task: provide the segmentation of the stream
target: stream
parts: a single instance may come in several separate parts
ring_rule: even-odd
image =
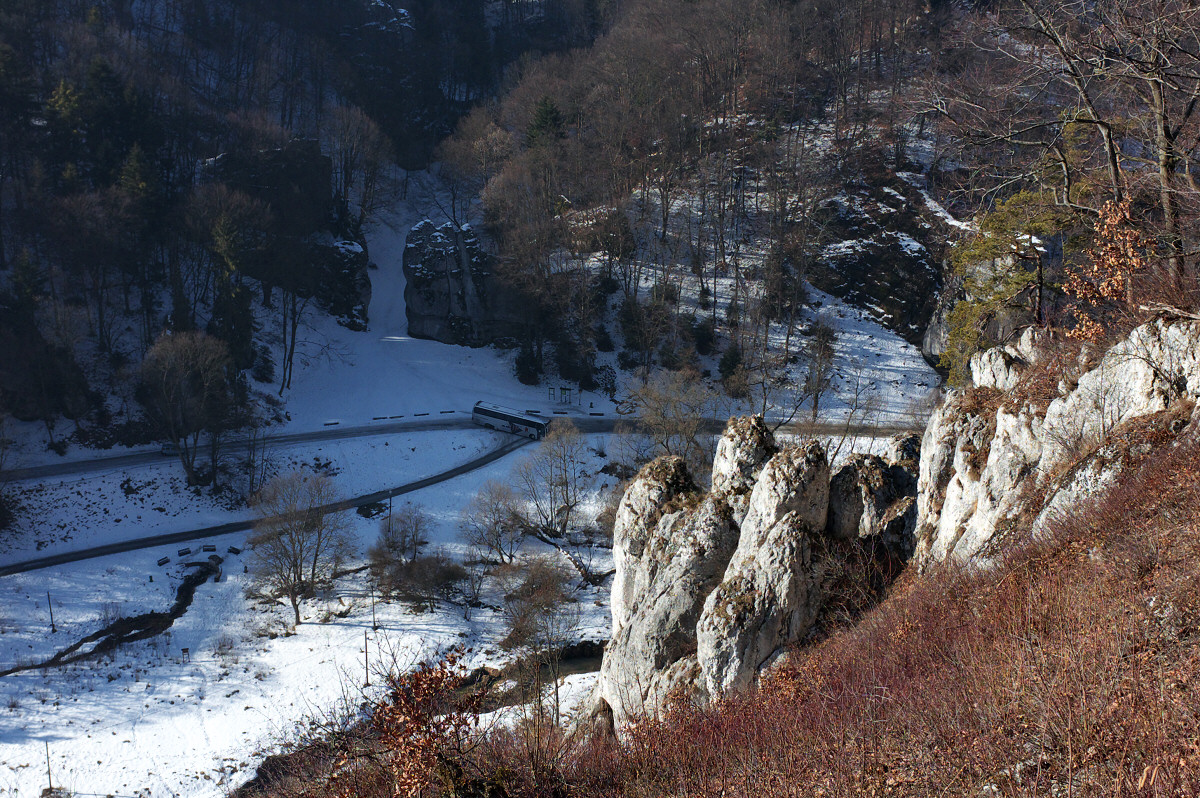
[[[188,563],[193,572],[186,575],[177,590],[175,601],[168,611],[150,612],[135,616],[120,618],[107,626],[77,641],[44,661],[16,666],[0,672],[0,677],[23,671],[44,669],[70,664],[101,655],[126,644],[155,637],[169,629],[179,617],[186,613],[193,601],[198,587],[210,578],[220,575],[223,559],[214,555],[206,562]]]

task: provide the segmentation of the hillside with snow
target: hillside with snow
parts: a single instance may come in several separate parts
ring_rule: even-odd
[[[166,632],[74,664],[21,671],[1,677],[0,784],[12,796],[36,794],[43,787],[46,742],[54,783],[75,791],[206,796],[220,794],[252,776],[259,762],[308,724],[317,724],[364,700],[366,670],[415,663],[458,644],[472,648],[471,664],[498,664],[507,657],[496,646],[504,624],[497,611],[482,608],[465,621],[462,607],[442,602],[431,612],[377,599],[363,571],[340,579],[335,590],[303,604],[304,623],[292,629],[285,608],[250,596],[245,532],[205,540],[223,560],[221,581],[200,584],[193,601]],[[507,436],[468,425],[469,409],[476,400],[591,418],[592,412],[614,417],[614,402],[604,394],[585,393],[566,406],[542,386],[521,386],[512,375],[513,351],[456,347],[407,336],[400,257],[407,230],[427,212],[437,182],[414,174],[408,200],[394,206],[369,233],[373,285],[369,328],[359,333],[322,319],[311,330],[313,354],[303,359],[274,435],[366,426],[397,416],[416,421],[454,410],[456,429],[400,432],[335,441],[280,445],[270,450],[276,469],[298,467],[331,475],[342,495],[360,495],[404,484],[466,462],[501,445]],[[41,662],[117,619],[168,608],[191,562],[209,557],[199,543],[144,549],[0,578],[0,672]],[[20,508],[0,564],[249,517],[247,508],[186,489],[171,457],[141,467],[11,484]],[[837,328],[839,380],[823,412],[840,418],[855,400],[849,393],[858,384],[880,397],[874,406],[882,419],[901,421],[937,382],[914,347],[852,308],[818,293],[819,313]],[[401,497],[424,508],[435,522],[429,545],[457,558],[466,555],[458,516],[480,486],[490,479],[509,480],[520,451],[468,475]],[[607,626],[607,586],[582,592],[579,639],[603,640]],[[586,466],[595,507],[617,482],[599,471],[614,450],[608,435],[589,438],[595,459]],[[33,425],[17,432],[16,466],[44,463]],[[373,542],[381,508],[371,518],[349,513],[360,554]],[[72,447],[72,459],[99,454]],[[55,610],[53,633],[46,593]],[[606,550],[589,553],[602,563]]]

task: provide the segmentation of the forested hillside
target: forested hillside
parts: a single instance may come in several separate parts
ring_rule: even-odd
[[[121,422],[139,420],[134,370],[162,331],[200,329],[226,344],[228,401],[243,406],[246,378],[287,390],[302,316],[318,307],[362,328],[369,290],[362,226],[386,199],[380,178],[395,165],[418,169],[436,158],[452,199],[436,212],[456,224],[475,223],[501,280],[521,293],[518,374],[528,383],[549,372],[592,388],[601,380],[595,354],[618,346],[623,367],[703,368],[696,355],[722,354],[724,387],[736,396],[774,379],[780,364],[765,349],[772,330],[796,326],[807,282],[861,304],[961,379],[968,354],[1021,325],[1071,319],[1068,266],[1083,261],[1102,206],[1113,201],[1156,249],[1156,303],[1190,280],[1196,85],[1192,11],[1165,1],[1134,9],[1061,3],[825,2],[821,0],[562,2],[178,2],[48,3],[11,1],[3,12],[4,179],[0,184],[0,266],[4,279],[6,340],[4,406],[19,419],[43,419],[52,442],[58,418],[82,419],[98,443],[114,439],[109,414],[129,407]],[[273,313],[278,333],[256,335],[254,292]],[[934,200],[977,222],[957,224]],[[611,304],[618,330],[604,323]]]
[[[697,284],[702,308],[742,354],[755,351],[771,320],[785,320],[802,301],[800,280],[855,298],[904,335],[925,339],[925,352],[961,379],[969,353],[1006,337],[1020,324],[1078,323],[1072,309],[1088,290],[1068,278],[1071,266],[1083,264],[1105,203],[1112,203],[1154,248],[1154,264],[1139,286],[1162,302],[1194,285],[1188,220],[1196,217],[1195,159],[1197,80],[1196,11],[1185,4],[980,3],[774,1],[692,3],[646,0],[623,3],[611,31],[587,48],[533,62],[502,98],[474,109],[440,151],[463,205],[450,214],[460,221],[476,215],[488,224],[502,268],[537,299],[528,339],[539,368],[546,367],[542,341],[557,340],[560,372],[586,375],[590,353],[606,343],[606,332],[593,327],[601,309],[582,264],[603,264],[607,290],[623,289],[621,324],[630,358],[673,367],[710,339],[694,309],[678,303],[679,284]],[[930,197],[927,191],[973,223],[960,225],[937,209],[921,218]],[[949,288],[936,311],[905,292],[931,298],[945,281]],[[729,295],[717,295],[719,277],[733,277]]]
[[[102,445],[166,437],[187,447],[188,435],[245,426],[270,408],[250,399],[255,390],[283,395],[290,384],[298,331],[313,312],[331,312],[349,326],[365,329],[370,287],[363,226],[396,190],[395,168],[422,169],[461,113],[498,92],[512,63],[524,54],[587,44],[605,22],[605,4],[461,2],[247,2],[224,0],[124,0],[92,3],[13,0],[0,5],[0,342],[0,412],[24,421],[42,421],[51,446],[59,446],[63,426],[81,442]],[[161,362],[202,354],[211,374],[186,365],[165,377],[204,382],[206,400],[187,410],[163,407],[151,374],[141,371],[143,359],[165,332],[201,332],[199,350],[159,352]],[[185,457],[190,480],[209,479]],[[168,424],[162,413],[179,411],[191,417]]]

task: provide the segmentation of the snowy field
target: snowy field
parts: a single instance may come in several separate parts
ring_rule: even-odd
[[[373,602],[378,631],[372,629],[372,598],[363,572],[340,579],[335,594],[303,605],[304,622],[290,634],[290,608],[248,602],[242,556],[227,553],[230,546],[244,547],[246,534],[208,540],[225,559],[223,581],[201,585],[192,604],[166,634],[121,648],[116,654],[59,668],[0,676],[0,795],[35,796],[46,786],[46,743],[54,784],[85,795],[218,796],[252,776],[258,763],[309,720],[319,720],[346,702],[358,707],[364,683],[364,630],[372,667],[414,664],[462,643],[473,648],[471,666],[506,659],[495,646],[502,625],[496,612],[481,608],[467,622],[459,605],[440,605],[434,612],[416,613],[406,604]],[[320,318],[309,335],[323,348],[344,352],[342,357],[300,361],[285,409],[290,419],[281,432],[320,430],[333,420],[348,426],[367,424],[375,417],[469,409],[479,399],[547,412],[562,409],[542,387],[521,386],[512,376],[512,353],[462,348],[407,338],[401,263],[405,234],[430,205],[416,179],[409,198],[370,234],[373,293],[370,331],[358,334]],[[186,490],[177,461],[166,459],[134,470],[20,484],[20,530],[0,548],[0,563],[159,533],[185,530],[247,517],[245,507],[223,507],[206,493]],[[43,660],[117,618],[170,607],[184,570],[173,545],[0,578],[0,670]],[[343,495],[360,495],[438,473],[496,448],[510,436],[479,429],[415,432],[273,449],[277,468],[301,465],[331,474]],[[470,474],[402,498],[420,505],[436,522],[429,546],[462,557],[458,515],[487,479],[506,480],[524,454],[517,453]],[[581,592],[581,639],[606,639],[609,625],[606,590]],[[38,425],[17,425],[8,432],[21,443],[11,468],[63,460],[40,450]],[[349,512],[362,553],[377,535],[378,521]],[[574,413],[612,411],[607,397],[588,395]],[[73,445],[66,459],[88,459],[97,453]],[[593,485],[597,495],[615,482],[601,474]],[[51,632],[47,593],[53,601],[55,632]]]
[[[189,490],[177,460],[165,458],[160,462],[140,468],[43,480],[11,487],[21,506],[16,522],[0,542],[0,564],[26,560],[50,552],[69,552],[113,542],[196,529],[252,517],[247,507],[214,496],[206,490]],[[331,476],[343,496],[355,496],[393,488],[471,460],[507,442],[508,436],[478,428],[449,431],[439,430],[272,448],[269,454],[273,468],[282,471],[305,468]]]
[[[442,604],[433,612],[416,612],[406,603],[373,602],[364,573],[341,578],[334,593],[302,605],[303,623],[290,633],[290,607],[255,604],[245,599],[244,557],[227,553],[228,545],[243,546],[244,535],[210,540],[225,558],[223,581],[201,585],[191,606],[166,634],[121,648],[117,654],[56,669],[23,671],[0,679],[0,795],[33,797],[45,786],[45,746],[48,742],[54,783],[76,792],[106,795],[216,796],[252,777],[257,764],[308,721],[319,721],[341,706],[357,706],[362,701],[366,671],[364,632],[371,668],[414,664],[462,643],[474,649],[467,665],[498,664],[506,658],[495,646],[503,625],[498,613],[484,608],[465,621],[461,605]],[[114,556],[0,579],[0,670],[44,659],[116,618],[169,607],[183,571],[171,546]],[[463,556],[457,517],[484,481],[507,478],[519,454],[478,471],[405,497],[421,506],[436,523],[429,547]],[[580,639],[606,639],[609,625],[606,589],[582,590]],[[379,522],[349,512],[361,549],[374,540]],[[56,632],[51,632],[46,593],[53,600]],[[173,560],[167,567],[155,566],[163,555]],[[612,486],[602,474],[593,487]],[[498,604],[494,592],[485,603]]]
[[[362,702],[366,668],[413,664],[461,643],[473,648],[468,665],[501,663],[501,619],[485,607],[464,620],[462,607],[445,604],[420,614],[404,603],[374,603],[363,572],[341,578],[333,594],[303,604],[304,623],[290,630],[290,608],[247,600],[243,557],[227,550],[245,545],[245,533],[208,541],[224,559],[222,580],[201,584],[191,605],[166,633],[94,660],[48,670],[25,670],[0,678],[0,795],[29,798],[45,788],[47,744],[53,783],[80,794],[123,796],[217,796],[253,776],[256,765],[305,723]],[[287,423],[271,432],[289,433],[368,424],[378,417],[468,410],[477,399],[550,413],[562,409],[543,386],[521,386],[512,375],[513,352],[455,347],[407,337],[401,264],[405,234],[432,206],[433,178],[415,174],[408,197],[369,233],[373,288],[369,332],[352,332],[325,318],[313,322],[313,352],[340,352],[339,357],[299,357],[292,390],[286,398]],[[0,543],[0,564],[116,541],[243,519],[248,511],[185,489],[176,461],[166,459],[137,469],[21,484],[19,533]],[[117,618],[169,607],[185,570],[173,545],[0,578],[0,671],[44,660]],[[837,376],[832,394],[822,400],[822,420],[837,420],[868,406],[879,423],[909,423],[939,382],[917,350],[855,308],[813,291],[821,306],[812,314],[837,328]],[[343,495],[360,495],[438,473],[498,447],[508,437],[475,428],[401,433],[275,449],[277,467],[303,466],[331,474]],[[460,558],[465,552],[458,527],[461,510],[488,479],[506,480],[528,449],[463,476],[402,498],[421,505],[435,521],[430,546]],[[610,631],[606,587],[581,592],[582,639],[604,640]],[[38,443],[43,431],[35,425],[14,425],[18,446],[10,468],[62,461]],[[594,675],[571,675],[565,688],[570,712],[580,707]],[[360,553],[374,540],[379,522],[350,512]],[[614,413],[606,395],[586,393],[571,413]],[[587,467],[595,475],[590,513],[615,480],[597,473],[605,459],[597,455]],[[67,459],[86,459],[98,453],[72,445]],[[861,451],[879,442],[866,439],[844,445]],[[55,608],[52,632],[47,592]],[[716,373],[716,356],[703,364]],[[750,410],[729,403],[729,413]],[[601,450],[602,436],[588,441]]]

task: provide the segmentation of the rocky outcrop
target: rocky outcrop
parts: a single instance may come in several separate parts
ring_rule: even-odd
[[[767,462],[752,490],[736,548],[719,585],[708,595],[696,629],[698,662],[706,693],[717,696],[729,689],[748,687],[767,660],[783,647],[799,640],[812,624],[820,607],[819,576],[812,567],[811,539],[823,532],[828,511],[829,467],[823,446],[813,442],[801,447],[786,447]]]
[[[951,271],[948,264],[943,264],[943,272],[945,276],[944,286],[939,293],[929,320],[922,335],[921,349],[924,357],[931,365],[938,366],[949,342],[950,326],[950,314],[955,304],[963,297],[963,280]]]
[[[260,256],[248,258],[241,268],[262,283],[266,302],[276,287],[312,298],[344,326],[356,330],[366,330],[371,291],[365,240],[344,206],[339,209],[332,192],[332,160],[322,153],[318,141],[296,139],[276,148],[252,151],[230,151],[205,163],[205,174],[260,202],[271,211],[264,223],[274,241]]]
[[[1026,368],[1042,361],[1042,349],[1049,344],[1049,332],[1043,328],[1027,327],[1017,335],[1012,343],[974,354],[968,362],[973,385],[978,388],[987,388],[1003,391],[1011,391],[1016,387]]]
[[[806,272],[806,278],[815,286],[869,312],[879,322],[914,344],[920,345],[942,288],[942,260],[951,231],[944,219],[929,208],[919,188],[894,175],[882,173],[845,187],[845,193],[822,204],[816,211],[818,221],[834,243],[827,245]]]
[[[624,495],[617,512],[614,530],[614,577],[612,599],[613,634],[603,659],[598,696],[612,713],[618,728],[634,715],[658,709],[672,691],[687,691],[698,684],[695,627],[706,597],[720,580],[739,539],[728,505],[715,495],[701,499],[681,457],[659,458],[641,470]]]
[[[980,399],[977,394],[955,393],[932,417],[923,440],[918,491],[916,560],[922,565],[954,556],[963,561],[977,558],[1004,522],[1017,518],[1026,506],[1027,477],[1035,470],[1040,450],[1034,428],[1041,424],[1035,413],[1022,412],[1015,415]],[[999,394],[994,391],[983,398],[999,403]]]
[[[913,435],[895,438],[890,443],[885,457],[873,455],[854,455],[834,473],[830,481],[829,509],[826,530],[830,537],[838,540],[877,539],[894,555],[906,560],[911,555],[915,544],[916,514],[916,491],[919,463],[920,437]]]
[[[636,575],[626,583],[625,594],[633,599],[619,615],[614,601],[614,633],[601,665],[600,694],[619,720],[661,707],[672,692],[692,693],[697,684],[697,647],[695,629],[706,597],[720,580],[739,539],[727,506],[711,495],[694,508],[668,513],[659,520],[639,557],[625,559]]]
[[[372,289],[368,271],[369,259],[365,246],[360,242],[349,239],[330,238],[314,241],[311,247],[312,255],[319,276],[318,299],[323,308],[337,319],[341,325],[353,330],[362,331],[367,329],[367,310],[370,304]]]
[[[437,227],[427,219],[413,227],[408,236],[403,263],[406,284],[404,294],[410,335],[454,344],[480,346],[499,340],[519,338],[521,332],[522,304],[519,293],[493,276],[490,262],[471,227],[447,223]]]
[[[956,270],[950,270],[948,262],[944,267],[947,276],[925,330],[922,342],[922,353],[928,361],[936,366],[949,343],[951,313],[959,302],[976,298],[969,293],[968,286],[974,284],[987,285],[992,284],[997,273],[1029,268],[1028,264],[1016,264],[1010,256],[991,260],[984,260],[966,264]],[[1039,321],[1033,310],[1037,302],[1036,288],[1031,286],[1011,298],[1005,306],[989,314],[981,330],[989,341],[1009,341],[1022,330],[1030,330]],[[1045,264],[1061,264],[1063,255],[1060,238],[1055,237],[1038,243]],[[1051,317],[1061,309],[1062,296],[1053,299],[1043,296],[1042,318]]]
[[[1057,395],[1047,402],[1022,399],[1020,385],[1024,373],[1053,344],[1042,331],[1026,330],[1014,344],[973,356],[971,363],[972,387],[952,392],[930,420],[922,442],[918,496],[916,561],[922,569],[947,560],[986,565],[1006,531],[1021,529],[1045,530],[1049,519],[1113,483],[1130,448],[1139,446],[1137,436],[1123,434],[1162,415],[1182,414],[1162,422],[1179,426],[1200,398],[1200,323],[1158,321],[1143,325],[1097,359],[1095,355],[1059,380]]]
[[[735,523],[741,525],[748,509],[750,494],[758,478],[763,466],[778,449],[773,435],[766,426],[761,416],[730,418],[725,432],[719,441],[714,457],[712,472],[711,489],[714,494],[721,495],[730,508]]]
[[[612,589],[611,606],[614,633],[627,624],[637,607],[637,599],[647,591],[655,562],[646,555],[646,549],[666,509],[698,492],[683,459],[678,457],[666,457],[655,461],[642,469],[625,493],[615,515],[613,550],[615,571]]]
[[[630,484],[618,509],[614,529],[613,636],[605,652],[597,694],[595,718],[611,718],[618,730],[639,713],[654,713],[673,696],[699,701],[750,684],[779,651],[803,638],[821,610],[823,598],[821,555],[829,517],[831,476],[825,453],[818,443],[780,447],[761,418],[731,419],[718,445],[709,494],[699,492],[682,459],[668,456],[647,465]],[[894,498],[889,508],[914,500],[916,458],[915,441],[895,441],[892,449],[903,460],[884,463],[872,490]]]
[[[778,450],[774,438],[761,416],[733,418],[729,421],[725,432],[718,443],[713,462],[711,484],[713,492],[733,496],[747,496],[754,486],[765,463]]]

